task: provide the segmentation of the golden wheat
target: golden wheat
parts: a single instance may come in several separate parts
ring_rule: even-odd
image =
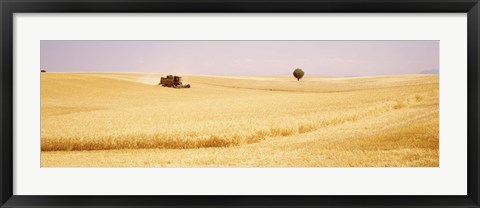
[[[119,73],[115,74],[43,73],[42,78],[42,166],[438,166],[438,75],[416,75],[346,78],[307,77],[299,82],[292,77],[234,77],[184,76],[185,82],[193,84],[191,89],[173,89],[156,86],[160,74]],[[161,155],[161,159],[145,161],[144,155]],[[74,159],[80,155],[89,155],[89,161]],[[99,156],[98,160],[92,160],[92,156]]]

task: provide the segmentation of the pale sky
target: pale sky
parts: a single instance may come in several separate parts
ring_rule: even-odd
[[[311,75],[330,76],[361,76],[403,74],[417,74],[425,70],[439,70],[439,41],[49,41],[41,41],[41,68],[51,72],[150,72],[188,74],[232,75],[291,75],[295,68],[302,68],[305,72],[305,76]]]

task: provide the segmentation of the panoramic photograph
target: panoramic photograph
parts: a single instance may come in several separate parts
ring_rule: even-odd
[[[310,168],[315,167],[439,167],[439,40],[408,41],[219,41],[67,40],[42,40],[40,44],[41,114],[41,167],[149,167],[153,168],[234,167]]]

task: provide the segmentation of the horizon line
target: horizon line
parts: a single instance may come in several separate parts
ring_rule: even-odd
[[[217,74],[202,74],[180,73],[174,73],[152,72],[149,71],[145,72],[141,72],[137,71],[133,72],[128,72],[122,71],[116,72],[110,71],[112,72],[87,71],[83,72],[78,72],[50,71],[52,72],[47,71],[45,72],[40,72],[41,74],[46,73],[64,73],[73,74],[77,73],[82,74],[96,74],[94,73],[101,74],[149,74],[172,75],[178,75],[201,76],[218,76],[241,77],[253,77],[276,76],[293,76],[293,74],[291,75],[270,75],[266,74],[262,75],[256,74],[258,75],[239,75]],[[316,75],[318,74],[310,75],[306,75],[303,77],[364,77],[387,76],[394,76],[417,75],[435,75],[439,76],[441,74],[437,73],[424,73],[426,74],[419,73],[411,74],[413,73],[409,73],[405,74],[392,74],[370,75],[366,75],[362,76],[358,75],[339,76],[331,75]]]

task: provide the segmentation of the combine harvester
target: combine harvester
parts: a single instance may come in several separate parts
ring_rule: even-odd
[[[165,77],[161,77],[159,85],[162,85],[163,87],[180,88],[190,88],[190,84],[183,85],[181,81],[181,77],[179,76],[168,75]]]

